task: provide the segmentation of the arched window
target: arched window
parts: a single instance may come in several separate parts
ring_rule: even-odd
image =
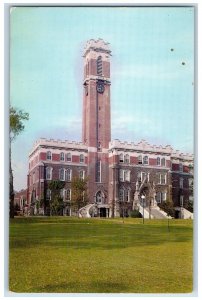
[[[62,151],[60,154],[60,160],[63,161],[64,161],[64,153]]]
[[[129,160],[130,158],[128,154],[127,153],[124,157],[124,162],[127,164],[129,164]]]
[[[51,160],[52,158],[52,156],[51,151],[47,151],[46,158],[47,160]]]
[[[65,170],[63,168],[59,170],[59,180],[64,181],[65,179]]]
[[[82,153],[80,156],[80,163],[84,163],[84,155]]]
[[[100,55],[97,59],[97,75],[102,76],[102,58]]]
[[[98,191],[96,194],[96,203],[102,203],[103,200],[103,196],[101,191]]]
[[[121,153],[119,156],[119,162],[122,163],[124,162],[123,154]]]
[[[46,167],[46,180],[52,180],[52,168],[50,167]]]
[[[71,162],[71,153],[67,153],[66,158],[67,161],[70,162]]]
[[[160,157],[157,157],[157,166],[160,166]]]
[[[144,156],[143,159],[143,164],[148,165],[148,156]]]
[[[165,158],[162,158],[161,161],[161,166],[165,166]]]
[[[67,169],[65,173],[66,177],[66,181],[71,181],[71,169]]]

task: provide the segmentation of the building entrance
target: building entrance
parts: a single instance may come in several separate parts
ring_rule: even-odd
[[[107,209],[105,208],[100,208],[100,217],[106,218],[107,216]]]

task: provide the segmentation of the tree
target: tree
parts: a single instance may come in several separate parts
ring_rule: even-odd
[[[80,208],[86,205],[88,201],[87,192],[87,185],[88,179],[82,179],[77,177],[73,177],[75,178],[72,178],[71,187],[72,194],[71,195],[71,205],[76,208],[78,214]]]
[[[10,135],[9,155],[9,193],[10,213],[10,218],[14,218],[14,195],[13,178],[13,174],[11,160],[11,144],[16,138],[24,129],[24,126],[23,121],[28,120],[29,120],[29,114],[21,110],[11,107],[10,108],[10,131],[9,129]]]
[[[61,212],[63,208],[63,199],[61,196],[61,191],[64,187],[65,186],[65,182],[58,180],[53,180],[48,183],[48,187],[51,191],[51,198],[50,205],[51,215],[59,215],[63,214]]]

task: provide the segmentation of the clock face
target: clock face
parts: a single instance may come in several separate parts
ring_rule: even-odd
[[[97,84],[97,92],[99,93],[103,93],[104,91],[104,84],[99,82]]]

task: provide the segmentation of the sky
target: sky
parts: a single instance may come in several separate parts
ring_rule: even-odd
[[[41,137],[68,140],[81,141],[82,111],[83,49],[86,41],[92,38],[96,39],[101,38],[110,43],[112,53],[111,62],[111,115],[112,139],[137,142],[145,138],[150,144],[169,145],[183,152],[193,153],[194,123],[194,9],[190,7],[88,7],[51,7],[19,7],[11,10],[10,21],[10,101],[12,106],[22,109],[30,114],[30,119],[25,124],[25,130],[20,134],[12,145],[12,160],[14,176],[14,187],[16,191],[26,187],[26,178],[28,170],[28,157],[34,142]]]

